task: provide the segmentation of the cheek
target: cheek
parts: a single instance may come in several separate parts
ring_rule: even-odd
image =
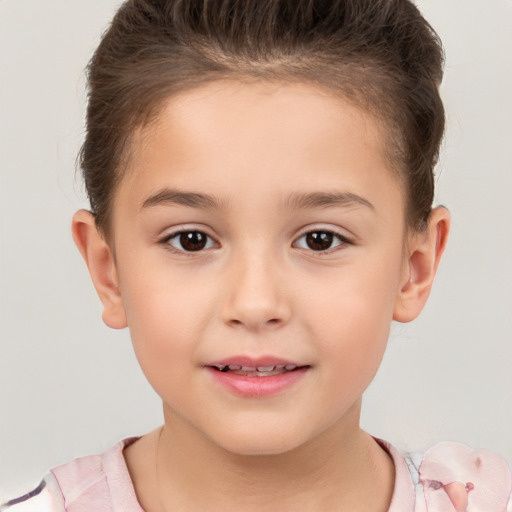
[[[339,272],[336,278],[325,282],[324,293],[317,293],[310,297],[306,320],[318,343],[319,357],[320,361],[329,361],[332,369],[330,377],[345,383],[356,383],[364,389],[370,382],[378,368],[386,347],[401,276],[401,260],[395,252],[374,260],[361,261]]]
[[[387,254],[382,251],[374,256],[358,255],[343,266],[321,276],[317,274],[311,278],[311,282],[304,287],[308,292],[305,298],[305,302],[311,312],[311,319],[319,319],[318,323],[328,329],[337,330],[343,335],[358,326],[357,332],[378,332],[389,328],[392,318],[394,304],[400,289],[401,277],[403,273],[401,255],[398,251],[391,251]]]
[[[196,400],[190,390],[183,394],[184,388],[194,390],[190,385],[198,373],[194,370],[200,367],[200,338],[201,324],[192,301],[180,294],[158,293],[148,293],[146,297],[137,302],[132,299],[130,305],[131,314],[127,315],[134,352],[146,379],[165,403],[172,403],[178,410],[186,407],[189,401]]]
[[[171,380],[186,366],[183,362],[194,363],[199,362],[199,341],[205,328],[204,321],[214,303],[209,296],[204,285],[199,290],[197,280],[188,280],[185,276],[171,275],[163,266],[151,265],[136,274],[128,272],[131,266],[120,267],[120,280],[123,285],[121,290],[131,336],[135,352],[141,366],[148,379],[153,385],[161,379]]]
[[[337,320],[322,328],[319,336],[323,341],[319,347],[318,359],[323,371],[319,374],[323,380],[320,384],[323,389],[330,390],[330,394],[333,400],[341,406],[346,407],[357,400],[372,381],[381,363],[387,344],[390,325],[389,315],[383,315],[378,319],[368,316],[368,304],[360,304],[360,308],[352,302],[348,305],[342,301],[333,313]]]

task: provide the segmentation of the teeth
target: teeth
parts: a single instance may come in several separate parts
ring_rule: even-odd
[[[270,374],[274,375],[276,374],[283,373],[283,371],[292,371],[298,368],[296,365],[284,365],[262,366],[254,367],[256,366],[229,365],[218,364],[214,366],[221,372],[226,372],[231,371],[236,372],[240,374],[248,374],[264,376]]]

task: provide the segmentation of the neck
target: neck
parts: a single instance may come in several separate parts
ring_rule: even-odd
[[[358,403],[346,417],[352,416],[352,420],[337,424],[307,443],[288,452],[275,455],[240,455],[228,451],[210,441],[189,426],[166,416],[166,422],[155,441],[155,487],[152,493],[159,496],[159,503],[154,502],[152,506],[141,501],[149,512],[167,512],[173,510],[206,511],[213,502],[217,510],[250,512],[274,509],[277,502],[282,510],[319,511],[351,511],[382,512],[388,509],[393,487],[394,469],[389,456],[358,426],[359,408]]]

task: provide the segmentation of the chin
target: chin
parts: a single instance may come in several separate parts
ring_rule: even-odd
[[[222,448],[236,455],[243,456],[272,456],[281,455],[292,451],[302,443],[290,443],[288,440],[281,442],[275,439],[267,440],[259,439],[255,440],[237,443],[226,443]]]
[[[254,424],[251,429],[237,429],[230,425],[232,428],[218,436],[209,437],[213,442],[225,450],[234,454],[242,456],[269,456],[280,455],[294,450],[310,441],[310,437],[304,432],[296,432],[291,429],[267,428],[254,428]]]

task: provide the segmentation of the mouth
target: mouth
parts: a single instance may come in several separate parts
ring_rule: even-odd
[[[215,364],[210,366],[212,369],[222,373],[229,373],[231,374],[249,377],[267,377],[284,374],[296,371],[308,367],[305,365],[285,364],[252,366],[232,364]]]
[[[296,385],[302,380],[312,365],[306,365],[293,361],[281,359],[273,356],[255,358],[242,356],[235,356],[226,359],[213,361],[205,364],[204,368],[208,370],[216,382],[220,384],[230,392],[243,397],[253,399],[262,398],[279,394]]]

